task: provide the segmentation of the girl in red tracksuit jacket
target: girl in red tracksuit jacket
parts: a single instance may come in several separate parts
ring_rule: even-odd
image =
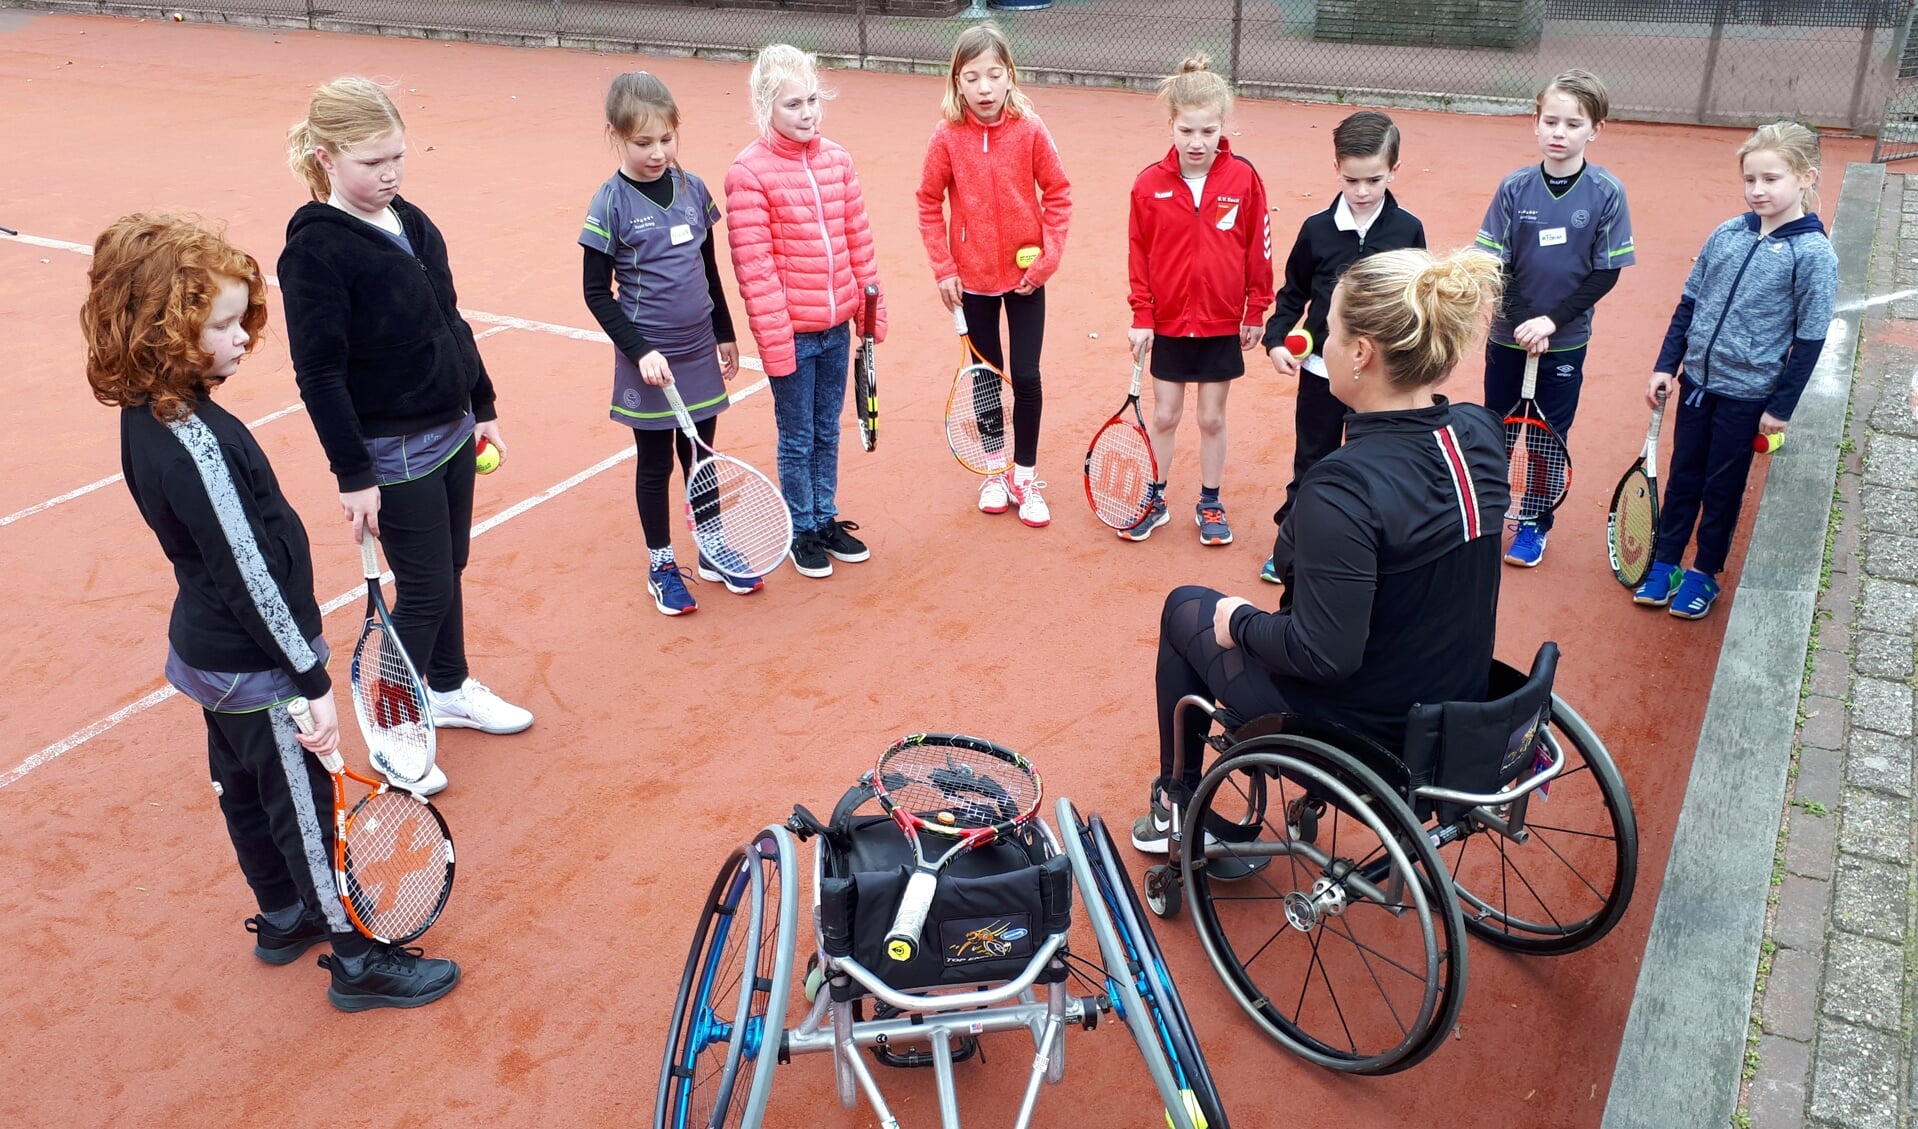
[[[1137,176],[1130,200],[1129,300],[1134,315],[1127,339],[1136,359],[1150,353],[1154,395],[1151,438],[1162,478],[1170,464],[1187,382],[1198,385],[1201,479],[1195,518],[1202,545],[1225,545],[1233,539],[1219,495],[1226,448],[1226,403],[1231,381],[1245,373],[1242,354],[1260,340],[1264,312],[1272,294],[1271,242],[1265,190],[1251,163],[1233,153],[1222,132],[1233,98],[1225,79],[1210,70],[1206,55],[1188,58],[1160,87],[1171,118],[1173,145],[1170,153]],[[1152,507],[1140,524],[1118,532],[1120,538],[1141,542],[1169,520],[1164,481],[1154,482]]]
[[[1019,88],[1009,43],[997,27],[987,22],[962,32],[955,44],[943,106],[944,119],[931,137],[918,191],[919,224],[941,297],[948,310],[963,308],[974,345],[989,362],[1007,372],[1014,389],[1012,469],[986,478],[977,502],[982,512],[1000,514],[1016,503],[1022,523],[1039,528],[1051,520],[1035,471],[1042,403],[1039,361],[1044,329],[1044,286],[1060,264],[1070,216],[1070,186],[1051,136]],[[1012,363],[1006,371],[997,328],[1004,305]]]
[[[849,370],[850,323],[864,315],[864,287],[878,284],[872,236],[860,187],[849,153],[818,133],[824,105],[814,57],[790,45],[774,44],[758,54],[748,82],[760,135],[737,156],[726,178],[728,234],[735,274],[774,397],[781,487],[794,522],[793,562],[806,577],[831,576],[833,559],[853,563],[870,559],[870,550],[849,532],[859,524],[840,520],[836,502],[840,421]],[[874,339],[884,341],[887,321],[882,297],[875,316]]]

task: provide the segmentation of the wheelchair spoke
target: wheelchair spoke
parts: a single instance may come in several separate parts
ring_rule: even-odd
[[[1355,1056],[1360,1053],[1356,1038],[1352,1032],[1344,1011],[1322,961],[1319,942],[1320,930],[1312,933],[1312,958],[1301,987],[1300,1010],[1294,1017],[1296,1023],[1302,1013],[1305,992],[1310,987],[1312,970],[1316,969],[1341,1028],[1345,1034],[1347,1047]]]
[[[1342,936],[1358,953],[1374,986],[1385,1003],[1402,1035],[1409,1034],[1409,1029],[1399,1014],[1399,1009],[1390,992],[1381,981],[1369,957],[1376,956],[1384,963],[1398,969],[1421,984],[1426,983],[1424,979],[1401,964],[1358,941],[1343,921],[1328,922],[1328,929]]]

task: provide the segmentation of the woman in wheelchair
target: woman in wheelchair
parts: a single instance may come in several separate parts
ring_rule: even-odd
[[[1333,394],[1349,408],[1344,445],[1307,473],[1275,545],[1274,562],[1285,587],[1278,611],[1262,612],[1247,600],[1193,585],[1174,589],[1165,601],[1155,673],[1161,771],[1131,837],[1135,849],[1167,853],[1175,803],[1182,809],[1201,776],[1200,749],[1210,718],[1175,706],[1187,694],[1207,695],[1242,720],[1280,712],[1336,723],[1389,749],[1401,744],[1408,710],[1414,703],[1483,700],[1493,653],[1500,565],[1500,522],[1509,500],[1501,420],[1481,405],[1452,403],[1434,391],[1472,351],[1503,285],[1497,260],[1467,249],[1437,259],[1421,249],[1380,253],[1352,264],[1334,291],[1324,352]],[[1244,877],[1265,860],[1214,868],[1213,878]]]

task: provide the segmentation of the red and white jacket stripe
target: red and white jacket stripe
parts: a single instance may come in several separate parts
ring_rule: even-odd
[[[826,330],[854,318],[856,332],[863,332],[863,287],[878,281],[872,235],[858,179],[849,152],[818,135],[804,145],[770,129],[737,156],[725,179],[727,232],[734,271],[765,372],[771,376],[791,375],[796,369],[794,334]],[[874,336],[885,340],[888,314],[881,291]]]
[[[1266,193],[1261,179],[1251,163],[1233,154],[1228,141],[1223,139],[1196,206],[1181,173],[1177,148],[1139,174],[1131,191],[1128,260],[1133,327],[1175,337],[1212,337],[1238,334],[1242,326],[1261,325],[1273,297],[1272,245]]]
[[[920,232],[937,282],[957,277],[965,291],[982,294],[1003,294],[1025,284],[1036,288],[1044,285],[1060,266],[1071,214],[1070,186],[1051,135],[1037,116],[1003,116],[991,125],[982,124],[967,111],[962,124],[939,123],[930,140],[917,193]],[[1015,260],[1020,247],[1039,246],[1041,255],[1029,268],[1020,268]]]

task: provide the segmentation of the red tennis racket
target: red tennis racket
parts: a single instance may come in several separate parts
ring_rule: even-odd
[[[1557,509],[1568,493],[1572,468],[1566,444],[1535,402],[1539,356],[1528,352],[1519,402],[1509,411],[1504,421],[1504,441],[1508,459],[1511,503],[1505,516],[1510,520],[1532,521]]]
[[[871,776],[875,798],[907,837],[915,863],[887,938],[887,954],[895,961],[909,961],[919,952],[921,935],[936,892],[939,873],[957,856],[1011,834],[1034,816],[1044,794],[1040,776],[1021,755],[991,742],[964,735],[930,733],[902,737],[881,754]],[[953,844],[939,857],[928,863],[923,851],[923,836]]]
[[[405,944],[424,934],[436,921],[450,897],[455,869],[453,840],[439,811],[424,797],[363,776],[346,765],[340,751],[320,758],[333,780],[335,837],[334,852],[335,881],[348,916],[359,933],[385,944]],[[308,700],[297,697],[285,707],[302,734],[314,731]],[[344,780],[348,777],[374,789],[347,811]]]
[[[1158,479],[1156,460],[1139,405],[1145,360],[1142,356],[1134,359],[1128,395],[1124,403],[1098,431],[1085,456],[1084,469],[1086,497],[1097,519],[1118,531],[1135,528],[1151,512],[1153,499],[1152,486]]]
[[[381,565],[373,534],[364,531],[360,544],[367,597],[363,628],[352,658],[350,680],[354,709],[374,768],[404,787],[418,786],[432,773],[436,758],[436,734],[424,685],[402,644],[383,595]]]

